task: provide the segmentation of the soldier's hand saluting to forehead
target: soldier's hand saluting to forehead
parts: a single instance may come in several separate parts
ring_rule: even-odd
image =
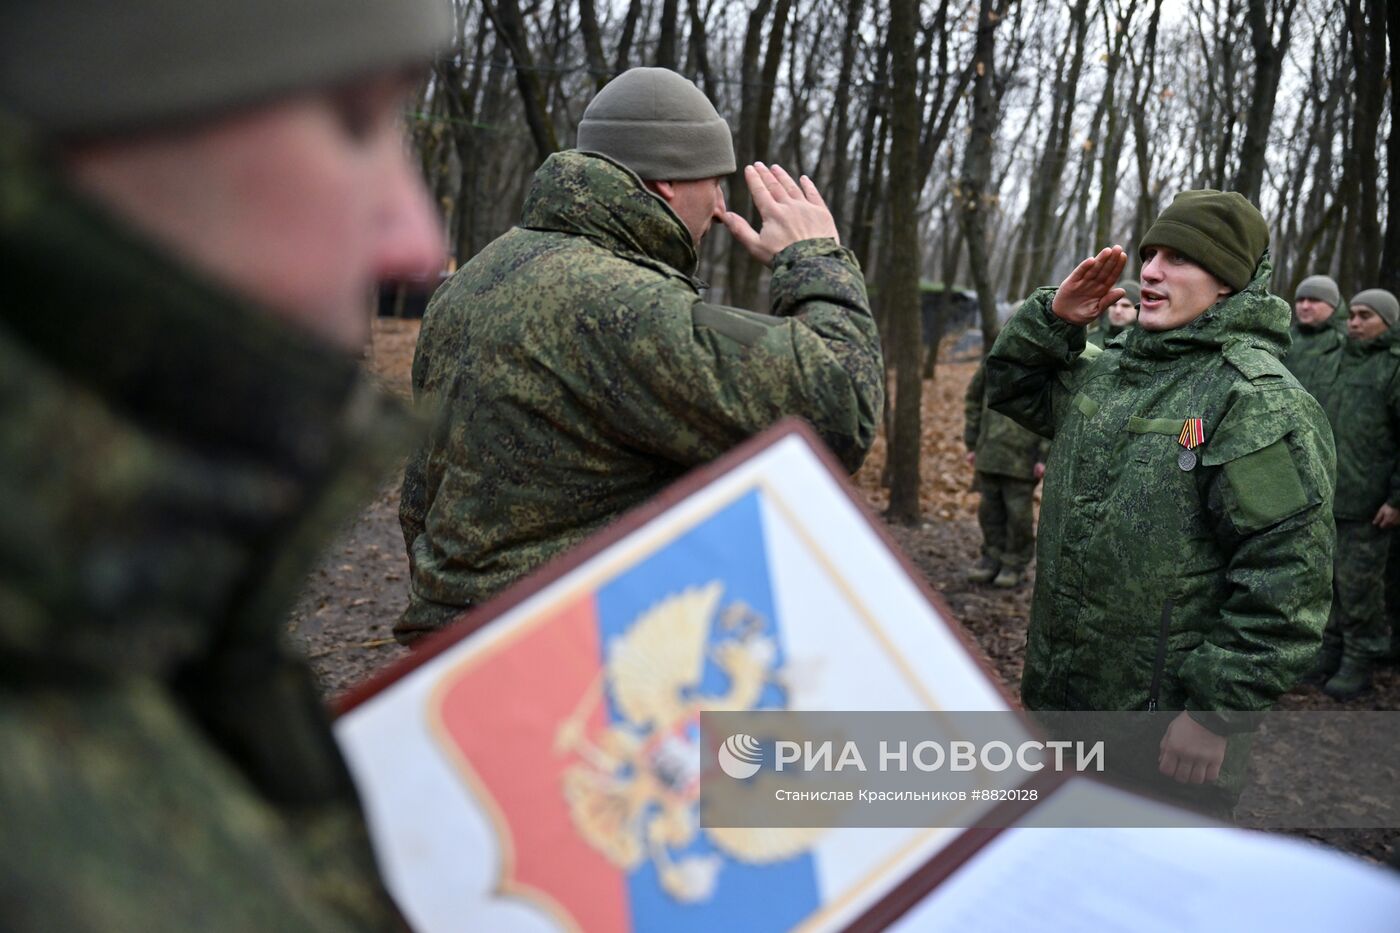
[[[1105,249],[1080,263],[1061,284],[1053,301],[1052,310],[1055,315],[1068,323],[1083,326],[1095,320],[1109,307],[1126,294],[1124,289],[1114,287],[1126,266],[1127,256],[1122,247],[1116,245]]]
[[[738,242],[758,261],[770,266],[775,255],[793,244],[807,239],[828,238],[840,241],[834,218],[814,184],[806,175],[795,181],[781,166],[756,162],[744,168],[745,179],[761,220],[761,229],[757,231],[741,216],[731,211],[724,211],[718,217]]]

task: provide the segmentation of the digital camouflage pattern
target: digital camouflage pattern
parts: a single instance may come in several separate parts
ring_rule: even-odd
[[[1335,377],[1323,400],[1335,440],[1337,455],[1337,481],[1334,504],[1338,536],[1335,563],[1335,599],[1326,639],[1333,645],[1340,643],[1346,656],[1372,661],[1388,653],[1390,637],[1385,612],[1386,569],[1393,532],[1377,529],[1370,523],[1384,503],[1400,508],[1400,341],[1393,329],[1368,342],[1347,338],[1336,356]]]
[[[17,135],[0,132],[0,273],[8,291],[0,309],[0,683],[0,924],[10,931],[300,931],[400,929],[396,911],[380,883],[354,791],[309,672],[284,642],[286,617],[326,535],[370,495],[410,439],[407,419],[362,384],[358,366],[202,283],[61,187]]]
[[[774,257],[771,316],[705,303],[693,275],[698,261],[690,235],[678,216],[631,172],[600,155],[569,151],[553,154],[538,170],[519,224],[458,271],[431,300],[420,334],[412,373],[416,400],[439,411],[432,436],[410,460],[404,482],[400,517],[412,568],[411,603],[395,632],[405,638],[442,625],[463,608],[480,602],[650,497],[694,466],[708,461],[787,414],[805,417],[849,469],[857,469],[872,441],[883,404],[883,366],[862,276],[850,253],[829,238],[797,242]]]
[[[975,486],[979,494],[978,519],[983,539],[982,553],[1010,569],[1018,572],[1024,570],[1034,555],[1034,492],[1036,481],[1019,479],[976,471]]]
[[[1119,328],[1111,324],[1105,312],[1092,326],[1087,328],[1086,339],[1087,344],[1102,348],[1107,342],[1120,335],[1130,327],[1135,326],[1131,324]]]
[[[978,472],[1024,480],[1035,480],[1034,465],[1043,461],[1049,446],[1045,439],[1022,426],[1008,416],[988,407],[986,397],[986,367],[984,362],[978,368],[965,393],[964,443],[968,451],[976,454],[975,467]]]
[[[1048,446],[1043,439],[1006,416],[987,407],[985,390],[985,364],[980,364],[965,394],[964,442],[970,452],[975,454],[975,487],[979,494],[978,518],[983,538],[983,553],[1015,570],[1022,570],[1034,555],[1034,528],[1033,495],[1036,482],[1034,466],[1044,461]]]
[[[1330,649],[1341,649],[1341,656],[1369,662],[1378,660],[1389,652],[1390,632],[1385,613],[1385,574],[1393,532],[1379,529],[1368,521],[1337,518],[1337,544],[1334,565],[1334,598],[1324,641]]]
[[[1344,302],[1322,325],[1304,325],[1295,320],[1291,324],[1292,345],[1283,359],[1286,366],[1304,388],[1325,406],[1327,391],[1335,381],[1346,336],[1347,309]]]
[[[1050,311],[1055,289],[1040,289],[1020,308],[996,342],[988,360],[987,390],[992,406],[1052,439],[1042,499],[1036,577],[1022,686],[1022,699],[1030,710],[1142,710],[1186,710],[1218,733],[1234,732],[1244,721],[1223,711],[1263,711],[1306,672],[1320,642],[1331,594],[1333,448],[1323,412],[1276,358],[1288,347],[1288,307],[1266,291],[1271,267],[1265,258],[1247,288],[1223,299],[1188,326],[1161,333],[1136,328],[1119,344],[1085,353],[1084,329],[1061,321]],[[1242,782],[1246,743],[1233,739],[1220,782],[1201,793],[1231,804]],[[1184,470],[1178,434],[1187,418],[1203,418],[1205,441]]]
[[[1338,359],[1335,380],[1322,401],[1332,429],[1337,451],[1337,482],[1334,509],[1336,517],[1370,521],[1384,503],[1400,508],[1400,341],[1393,329],[1369,341],[1346,340]]]

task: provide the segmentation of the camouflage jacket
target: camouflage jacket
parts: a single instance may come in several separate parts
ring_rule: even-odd
[[[1294,320],[1290,328],[1291,346],[1283,360],[1289,370],[1304,388],[1326,407],[1326,393],[1335,381],[1346,339],[1346,326],[1347,310],[1344,304],[1321,326],[1303,325]]]
[[[1323,402],[1332,428],[1337,454],[1337,480],[1333,514],[1339,518],[1370,521],[1383,503],[1400,508],[1400,338],[1400,334],[1393,330],[1364,343],[1347,338],[1338,363],[1335,379]]]
[[[6,930],[289,930],[399,929],[398,915],[380,883],[356,797],[310,673],[284,642],[286,617],[327,533],[375,490],[398,451],[409,445],[408,420],[363,385],[357,364],[243,305],[164,257],[57,182],[19,138],[0,135],[0,271],[7,293],[0,310],[0,742],[0,910]]]
[[[1044,461],[1048,447],[1044,439],[1022,427],[1008,416],[987,407],[985,395],[985,362],[978,367],[966,393],[964,441],[968,451],[976,454],[975,469],[980,472],[1026,480],[1034,480],[1034,465]]]
[[[1087,344],[1102,348],[1109,341],[1121,334],[1133,325],[1126,325],[1122,327],[1114,327],[1108,320],[1106,312],[1095,324],[1087,328],[1086,337]]]
[[[850,470],[858,467],[873,439],[883,403],[882,357],[861,274],[850,253],[829,239],[804,240],[785,249],[773,261],[771,316],[717,306],[701,300],[692,238],[678,216],[631,172],[600,156],[569,151],[554,154],[538,170],[519,225],[493,242],[443,285],[430,304],[420,334],[412,373],[416,399],[439,410],[432,437],[410,460],[403,487],[401,522],[412,567],[412,597],[399,632],[437,627],[462,608],[479,602],[645,500],[694,466],[708,461],[787,414],[806,418]]]
[[[1239,719],[1206,712],[1265,710],[1304,673],[1318,646],[1330,604],[1334,533],[1331,515],[1335,457],[1324,413],[1276,358],[1287,346],[1288,308],[1266,290],[1271,269],[1266,258],[1245,290],[1224,298],[1187,326],[1159,333],[1138,328],[1106,350],[1085,352],[1083,329],[1060,321],[1051,311],[1054,289],[1040,289],[1020,309],[996,342],[987,364],[990,404],[1053,439],[1043,495],[1034,593],[1022,691],[1031,709],[1104,710],[1185,709],[1216,732],[1233,732]],[[1187,455],[1178,436],[1188,418],[1202,418],[1205,442]]]

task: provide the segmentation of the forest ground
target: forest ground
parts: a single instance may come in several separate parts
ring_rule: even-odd
[[[963,574],[976,559],[980,543],[971,467],[965,463],[962,439],[964,392],[976,368],[973,360],[943,360],[933,380],[924,382],[921,484],[922,523],[915,527],[887,526],[896,541],[948,603],[956,618],[978,644],[1011,697],[1018,693],[1034,569],[1018,589],[1002,590],[967,583]],[[408,652],[392,639],[391,628],[407,597],[407,562],[397,520],[400,477],[395,477],[339,536],[310,578],[289,622],[290,631],[307,653],[324,694],[332,698]],[[392,391],[408,397],[410,368],[418,322],[380,318],[366,364]],[[1267,813],[1288,789],[1270,777],[1288,770],[1290,782],[1298,780],[1298,768],[1312,768],[1319,783],[1332,779],[1324,763],[1275,762],[1257,753],[1251,763],[1251,778],[1238,811],[1242,817]],[[1312,689],[1298,688],[1281,698],[1280,709],[1400,710],[1400,670],[1389,666],[1379,671],[1375,692],[1344,707]],[[1394,846],[1400,846],[1400,833],[1388,830],[1329,830],[1298,833],[1376,861],[1384,860]],[[854,481],[877,513],[887,505],[887,495],[879,483],[885,452],[882,436]]]

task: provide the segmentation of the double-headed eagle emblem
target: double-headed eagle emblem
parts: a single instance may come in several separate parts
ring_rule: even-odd
[[[555,751],[578,757],[563,773],[563,790],[576,829],[585,840],[617,867],[629,873],[648,858],[654,863],[663,890],[680,902],[706,901],[714,891],[724,859],[715,853],[685,854],[699,836],[698,803],[701,756],[698,729],[700,711],[743,711],[756,709],[768,687],[776,687],[784,699],[788,693],[784,672],[777,668],[777,645],[764,629],[763,617],[740,601],[721,607],[722,583],[715,581],[668,596],[639,616],[632,626],[607,646],[604,670],[556,732]],[[809,848],[822,830],[706,828],[703,832],[717,851],[737,861],[766,864],[792,857]],[[606,698],[623,721],[589,731],[588,721]],[[706,684],[723,683],[719,693],[703,693]],[[786,701],[766,704],[764,708],[785,708]]]

